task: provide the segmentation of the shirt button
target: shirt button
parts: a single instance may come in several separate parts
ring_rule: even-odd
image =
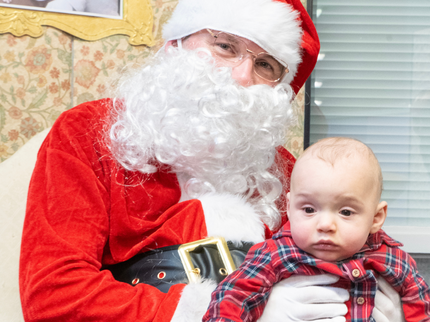
[[[352,272],[353,277],[357,277],[356,278],[360,276],[360,272],[359,269],[354,269]]]
[[[364,304],[365,300],[363,297],[359,297],[358,299],[357,297],[357,304],[361,305]]]

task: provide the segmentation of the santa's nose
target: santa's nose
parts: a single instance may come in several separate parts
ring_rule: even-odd
[[[253,58],[249,56],[243,59],[239,64],[233,67],[232,72],[232,77],[242,86],[247,87],[256,84],[255,79],[255,75],[253,71]]]

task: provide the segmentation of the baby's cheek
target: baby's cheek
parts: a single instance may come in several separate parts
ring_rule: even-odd
[[[368,232],[355,231],[348,234],[348,233],[343,234],[342,243],[347,251],[350,255],[351,256],[356,253],[359,252],[364,245],[367,240],[368,236]]]
[[[305,227],[295,227],[292,223],[291,226],[292,237],[296,245],[300,248],[305,251],[307,251],[310,244],[311,236],[311,232],[303,228]]]

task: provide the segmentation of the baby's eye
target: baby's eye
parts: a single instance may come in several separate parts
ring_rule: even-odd
[[[340,213],[344,216],[350,216],[352,213],[352,211],[344,209],[343,211],[342,209]]]
[[[305,213],[309,213],[308,214],[316,212],[315,211],[315,209],[311,207],[305,207],[304,209]]]

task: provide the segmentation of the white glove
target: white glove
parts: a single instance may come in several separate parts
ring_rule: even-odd
[[[405,320],[400,297],[399,295],[392,287],[383,277],[378,277],[378,289],[375,298],[375,307],[373,310],[372,315],[376,322],[404,322]]]
[[[300,321],[327,322],[344,322],[347,311],[347,307],[345,303],[349,298],[349,292],[344,289],[327,286],[338,281],[339,277],[327,274],[325,275],[306,276],[300,275],[296,275],[281,281],[274,285],[263,314],[258,321],[263,322],[283,321],[281,322]]]

